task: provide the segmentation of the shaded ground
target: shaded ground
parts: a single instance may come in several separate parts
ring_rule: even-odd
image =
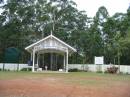
[[[130,97],[130,76],[128,75],[114,75],[89,73],[78,73],[60,74],[37,74],[26,72],[27,73],[8,72],[6,73],[0,72],[0,97]]]

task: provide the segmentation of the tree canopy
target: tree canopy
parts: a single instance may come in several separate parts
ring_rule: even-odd
[[[104,56],[105,58],[105,63],[107,64],[111,63],[116,64],[130,64],[130,29],[130,7],[128,7],[127,13],[116,13],[112,16],[110,16],[108,12],[106,7],[102,6],[99,8],[94,17],[88,17],[85,11],[79,11],[75,2],[71,0],[6,0],[6,2],[3,1],[5,0],[0,0],[1,5],[0,9],[4,11],[0,14],[0,43],[1,47],[0,52],[0,56],[2,56],[5,49],[9,47],[16,47],[23,50],[23,55],[23,57],[26,52],[22,49],[28,45],[47,36],[48,35],[52,32],[57,37],[71,45],[77,49],[77,53],[73,54],[71,59],[70,62],[77,63],[93,63],[94,57],[95,56]]]

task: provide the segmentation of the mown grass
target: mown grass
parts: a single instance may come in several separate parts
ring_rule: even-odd
[[[86,72],[78,72],[64,73],[34,73],[26,71],[19,71],[21,72],[14,71],[16,72],[12,71],[0,71],[0,79],[13,79],[17,78],[30,77],[55,77],[70,78],[90,78],[88,77],[100,79],[101,78],[107,78],[109,79],[117,81],[116,80],[122,81],[126,80],[130,80],[130,75],[120,74],[104,74],[100,73]]]
[[[16,79],[31,78],[31,79],[35,78],[39,79],[44,78],[42,79],[50,77],[53,78],[59,78],[63,80],[63,82],[67,83],[68,84],[73,84],[88,85],[108,85],[112,83],[114,84],[115,83],[130,83],[130,75],[126,75],[112,74],[105,74],[99,73],[85,72],[81,72],[65,73],[39,73],[25,72],[21,71],[23,72],[14,72],[8,71],[4,72],[0,71],[0,80],[7,80]]]

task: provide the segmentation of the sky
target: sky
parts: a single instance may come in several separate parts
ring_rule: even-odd
[[[126,12],[130,4],[130,0],[73,0],[75,3],[76,1],[77,7],[79,10],[85,10],[87,15],[90,17],[96,16],[95,15],[97,11],[100,6],[105,6],[106,7],[108,11],[110,16],[114,15],[114,13],[119,12],[127,13]]]
[[[130,4],[130,0],[73,0],[75,3],[76,1],[77,7],[79,10],[85,10],[87,15],[90,17],[96,16],[95,15],[97,11],[100,6],[105,6],[106,7],[108,11],[110,16],[114,15],[114,13],[119,12],[127,13],[126,12]],[[0,11],[1,13],[1,9]]]

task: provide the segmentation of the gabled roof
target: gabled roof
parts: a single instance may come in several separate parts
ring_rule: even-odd
[[[76,49],[72,47],[58,38],[51,34],[51,35],[48,36],[38,41],[37,42],[30,45],[25,48],[25,50],[27,50],[34,47],[36,45],[50,38],[53,38],[61,43],[70,49],[74,52],[76,52]]]

